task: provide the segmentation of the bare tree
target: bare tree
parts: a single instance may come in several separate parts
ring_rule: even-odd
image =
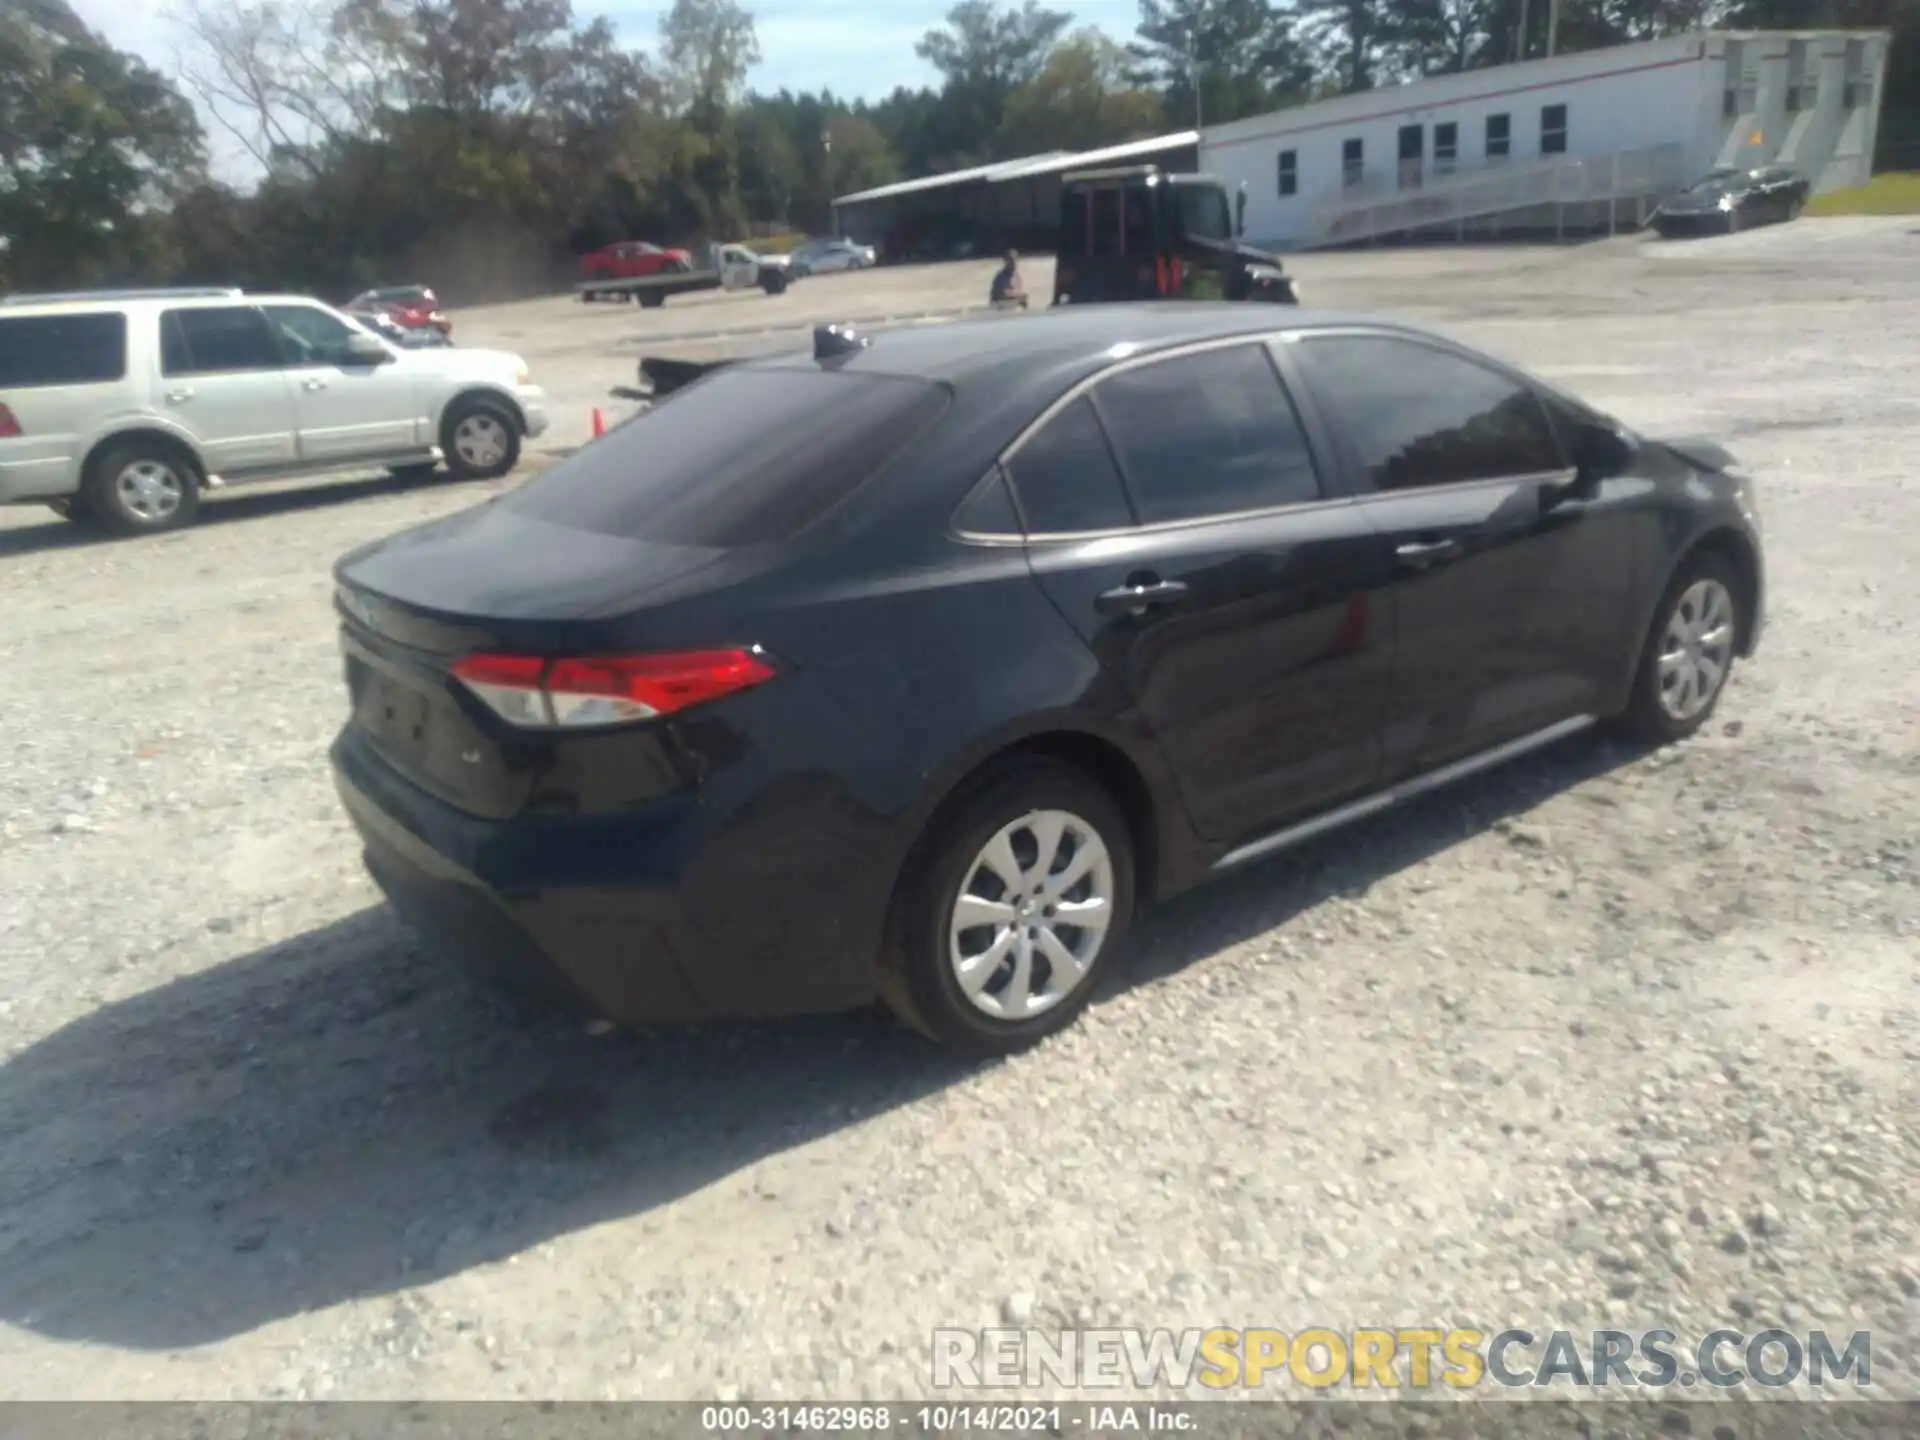
[[[385,108],[401,100],[394,56],[371,27],[346,26],[329,0],[183,0],[171,15],[197,43],[192,58],[182,64],[181,80],[202,102],[206,111],[264,168],[291,161],[314,169],[316,146],[375,131]]]

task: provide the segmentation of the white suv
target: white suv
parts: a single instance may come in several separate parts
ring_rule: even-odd
[[[400,475],[428,475],[443,459],[455,477],[492,478],[517,464],[522,440],[546,430],[544,395],[515,354],[477,349],[397,347],[329,307],[304,297],[244,295],[239,290],[153,290],[17,297],[0,303],[0,503],[40,502],[122,533],[158,532],[191,522],[203,490],[235,482],[352,468],[384,467]]]

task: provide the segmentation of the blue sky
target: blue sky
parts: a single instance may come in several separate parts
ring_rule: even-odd
[[[942,20],[952,0],[745,0],[760,37],[763,59],[751,82],[764,90],[830,88],[848,98],[879,98],[898,84],[926,84],[934,75],[914,53],[914,41]],[[183,37],[166,15],[164,4],[131,3],[127,0],[71,0],[83,19],[117,46],[137,52],[168,74],[174,72]],[[593,0],[573,0],[577,17],[608,16],[624,44],[648,50],[656,46],[659,18],[670,6],[665,3],[597,3]],[[1095,25],[1123,39],[1130,36],[1138,20],[1138,0],[1056,0],[1055,7],[1072,12],[1076,25]]]
[[[917,85],[931,82],[936,76],[914,53],[914,41],[943,20],[952,0],[742,0],[756,22],[763,58],[750,80],[759,89],[831,90],[844,98],[880,98],[900,84]],[[69,0],[82,19],[118,47],[135,52],[166,74],[177,74],[188,43],[181,29],[168,18],[166,0]],[[646,50],[656,49],[659,20],[671,4],[628,1],[573,0],[576,17],[608,16],[623,44]],[[1130,37],[1138,21],[1138,0],[1052,0],[1052,7],[1072,12],[1075,25],[1095,25],[1122,40]],[[215,123],[206,124],[216,170],[223,178],[243,182],[254,170],[238,146]]]

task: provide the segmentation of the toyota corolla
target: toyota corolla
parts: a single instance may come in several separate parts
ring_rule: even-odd
[[[883,998],[910,1024],[957,1048],[1005,1053],[1069,1024],[1121,947],[1136,907],[1602,722],[1669,743],[1701,727],[1762,630],[1763,555],[1751,480],[1711,441],[1648,439],[1511,365],[1399,322],[1171,301],[859,335],[823,330],[812,351],[719,367],[509,495],[357,550],[336,567],[350,716],[331,757],[372,873],[402,911],[471,961],[551,982],[620,1021],[827,1011]]]

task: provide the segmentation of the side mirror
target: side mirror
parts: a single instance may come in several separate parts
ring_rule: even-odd
[[[383,343],[372,334],[362,332],[349,335],[344,346],[346,363],[358,365],[377,365],[389,362],[392,358],[391,353]]]
[[[1236,238],[1243,238],[1245,233],[1245,220],[1248,198],[1246,185],[1243,181],[1237,190],[1235,205],[1235,232]]]
[[[1573,442],[1575,475],[1569,486],[1556,487],[1556,493],[1546,501],[1550,505],[1572,498],[1589,498],[1597,494],[1603,481],[1626,472],[1631,468],[1637,449],[1632,438],[1614,427],[1603,423],[1591,422],[1579,426]]]

